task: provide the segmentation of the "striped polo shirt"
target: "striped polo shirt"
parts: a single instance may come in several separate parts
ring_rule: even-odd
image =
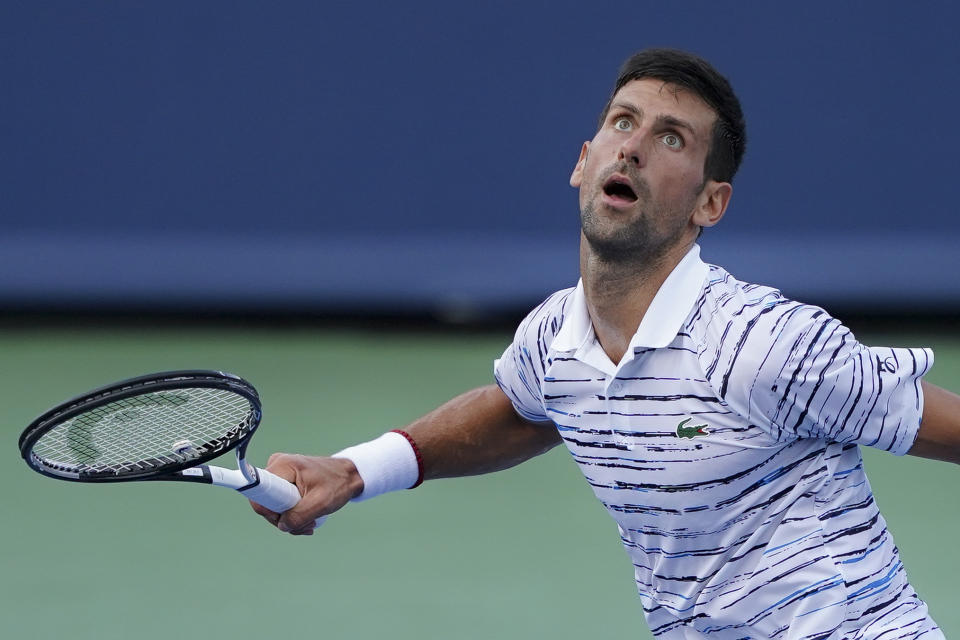
[[[659,289],[620,363],[612,363],[596,340],[581,286],[554,293],[528,315],[495,367],[496,380],[523,418],[553,422],[593,490],[618,525],[620,537],[632,563],[645,617],[658,638],[942,638],[908,580],[893,540],[876,505],[863,468],[859,445],[876,447],[901,456],[910,449],[918,432],[923,400],[919,380],[934,362],[931,350],[862,346],[850,331],[820,308],[791,301],[772,288],[738,281],[721,268],[701,262],[696,244]]]

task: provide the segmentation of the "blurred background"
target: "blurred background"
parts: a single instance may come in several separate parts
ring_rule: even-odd
[[[837,2],[778,3],[440,2],[5,2],[0,3],[0,339],[6,516],[0,523],[0,618],[13,637],[163,637],[173,628],[195,628],[214,637],[326,632],[329,637],[582,637],[588,634],[649,637],[615,530],[563,451],[489,478],[446,481],[350,508],[312,539],[291,540],[257,522],[240,499],[179,486],[80,487],[35,476],[21,463],[13,443],[24,425],[50,405],[112,380],[162,369],[215,368],[233,371],[256,383],[265,401],[265,428],[252,443],[254,460],[277,450],[326,453],[404,423],[466,388],[491,381],[491,367],[526,309],[577,279],[578,200],[567,182],[583,141],[589,139],[622,60],[644,46],[677,46],[703,55],[731,80],[747,112],[748,150],[725,221],[702,236],[703,256],[743,279],[776,286],[792,297],[826,306],[869,342],[934,347],[938,358],[930,380],[958,389],[960,286],[954,200],[960,130],[956,122],[959,7],[953,3]],[[946,552],[960,529],[954,467],[866,453],[871,478],[916,587],[948,634],[960,632],[956,554]],[[380,403],[365,402],[371,386],[383,390]]]

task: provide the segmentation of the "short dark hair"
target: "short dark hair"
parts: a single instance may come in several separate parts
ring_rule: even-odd
[[[630,81],[645,78],[652,78],[692,91],[714,110],[717,115],[710,146],[704,165],[704,178],[725,182],[731,182],[739,167],[746,148],[746,126],[740,103],[727,79],[702,58],[684,51],[662,48],[654,48],[642,51],[628,58],[622,65],[614,88],[600,116],[599,126],[602,127],[616,93]]]

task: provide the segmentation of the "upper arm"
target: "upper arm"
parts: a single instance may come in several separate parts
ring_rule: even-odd
[[[922,384],[923,396],[923,409],[921,422],[918,434],[909,454],[927,458],[942,460],[960,464],[960,396],[923,380]]]

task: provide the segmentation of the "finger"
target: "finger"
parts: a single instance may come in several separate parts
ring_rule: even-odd
[[[280,453],[275,453],[271,455],[265,468],[268,471],[291,483],[296,484],[297,470],[297,466],[295,463],[295,457],[288,454]]]
[[[290,531],[291,535],[298,535],[296,536],[305,535],[313,535],[315,530],[315,529],[312,525],[309,527],[293,531]]]
[[[267,521],[276,526],[281,515],[253,501],[249,501],[252,508],[255,512],[265,518]]]
[[[277,524],[279,529],[292,533],[309,529],[311,532],[315,527],[315,521],[319,514],[313,515],[311,510],[300,508],[298,506],[280,515]]]
[[[312,530],[316,528],[315,522],[318,517],[328,515],[340,508],[343,504],[331,503],[332,496],[326,488],[315,488],[305,492],[298,503],[289,510],[280,515],[278,526],[288,531],[304,530],[308,529]]]

